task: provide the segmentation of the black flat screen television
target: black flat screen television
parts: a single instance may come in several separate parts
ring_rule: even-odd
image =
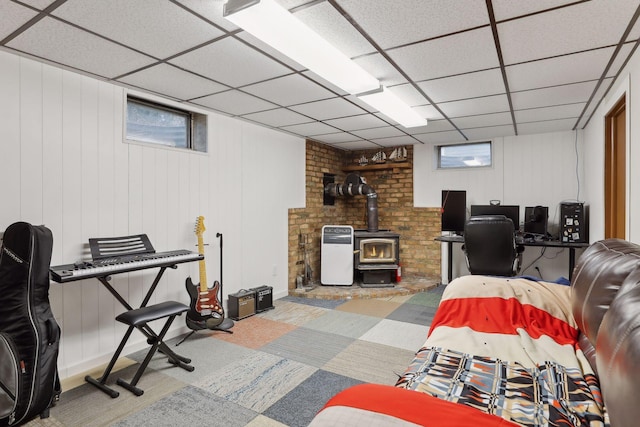
[[[518,231],[520,226],[519,211],[519,205],[471,205],[471,216],[490,215],[503,215],[509,218],[513,221],[515,230]]]
[[[441,231],[450,231],[461,234],[464,229],[464,225],[466,221],[466,191],[456,190],[442,190],[442,194],[441,211],[442,215],[441,220],[442,226]]]

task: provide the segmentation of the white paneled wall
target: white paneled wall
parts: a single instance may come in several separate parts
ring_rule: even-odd
[[[552,231],[557,229],[559,221],[559,204],[563,201],[574,201],[578,195],[578,176],[584,181],[582,166],[584,161],[580,132],[561,132],[498,138],[493,140],[493,166],[485,168],[471,169],[438,170],[436,166],[436,154],[434,145],[416,145],[414,153],[414,194],[416,206],[429,207],[441,205],[441,190],[467,190],[467,208],[472,204],[488,204],[490,200],[500,200],[502,204],[520,205],[521,223],[524,218],[524,207],[540,205],[549,207],[549,221]],[[539,249],[529,247],[523,253],[523,267],[532,266],[522,274],[539,275],[534,266],[539,267],[545,280],[554,280],[561,276],[568,277],[568,250],[547,249],[544,253]],[[460,245],[454,245],[453,270],[454,276],[468,274]],[[446,253],[443,252],[443,273],[445,275]],[[581,191],[580,200],[589,203],[584,197],[585,193]]]
[[[146,233],[158,251],[186,248],[196,251],[195,217],[204,215],[208,281],[219,280],[219,231],[224,237],[224,297],[241,289],[267,284],[273,286],[276,299],[287,294],[287,209],[305,206],[304,140],[215,114],[209,114],[209,154],[123,142],[123,122],[126,91],[121,87],[0,51],[0,179],[3,183],[0,217],[0,231],[16,220],[44,224],[52,230],[54,237],[53,265],[70,263],[88,256],[88,238]],[[53,311],[63,330],[59,367],[63,378],[104,363],[114,350],[125,329],[113,320],[123,309],[95,278],[61,285],[52,282],[50,293]],[[183,283],[189,274],[198,282],[198,264],[191,263],[167,270],[156,291],[153,302],[170,299],[189,302]],[[146,273],[138,272],[113,276],[111,284],[135,305],[141,301],[156,273],[156,269]],[[133,335],[130,350],[146,345],[141,334]],[[184,331],[184,321],[176,321],[172,334]]]

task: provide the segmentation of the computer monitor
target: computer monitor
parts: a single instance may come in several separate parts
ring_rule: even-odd
[[[471,216],[490,215],[503,215],[511,219],[514,225],[515,230],[518,231],[520,222],[519,221],[519,205],[471,205]]]
[[[462,233],[464,229],[464,225],[466,220],[466,191],[452,190],[442,190],[442,198],[441,211],[442,215],[441,220],[442,226],[441,231],[452,231],[456,233]]]
[[[544,206],[537,206],[533,207],[525,207],[524,226],[524,233],[547,237],[548,213],[548,207]]]

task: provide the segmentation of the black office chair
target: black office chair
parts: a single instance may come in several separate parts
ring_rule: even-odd
[[[464,243],[463,248],[466,258],[468,270],[472,275],[514,276],[520,271],[521,255],[524,247],[516,244],[515,233],[515,228],[512,220],[502,215],[472,216],[465,224],[464,231]]]

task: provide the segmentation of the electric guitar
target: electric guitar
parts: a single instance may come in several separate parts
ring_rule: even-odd
[[[204,328],[213,328],[221,324],[224,319],[224,311],[218,299],[218,295],[220,287],[220,283],[216,280],[210,289],[207,284],[205,259],[199,260],[199,275],[200,281],[199,285],[195,285],[189,276],[186,280],[186,288],[191,300],[190,305],[190,309],[187,313],[187,317]],[[198,250],[199,254],[204,255],[204,247],[203,234],[205,229],[203,216],[199,216],[196,221],[195,232],[198,242]]]

